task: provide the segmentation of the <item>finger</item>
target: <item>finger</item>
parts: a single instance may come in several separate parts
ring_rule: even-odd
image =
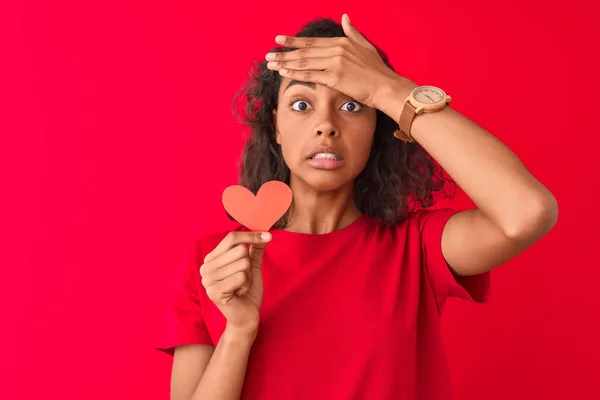
[[[279,72],[284,77],[302,81],[318,83],[331,87],[333,87],[333,74],[329,71],[303,70],[280,69]]]
[[[248,269],[243,271],[246,275],[246,280],[242,285],[242,286],[235,291],[235,295],[240,296],[244,295],[245,293],[249,292],[253,284],[254,278],[253,272],[252,271],[252,267]]]
[[[246,232],[232,231],[215,247],[215,249],[206,255],[204,261],[205,264],[209,262],[232,248],[239,244],[259,244],[266,243],[271,240],[271,234],[268,232]]]
[[[266,245],[267,244],[262,244],[260,245],[251,245],[249,251],[249,257],[251,261],[252,267],[262,268],[262,261],[264,252]]]
[[[251,266],[251,262],[249,257],[240,259],[217,270],[203,277],[203,284],[205,283],[209,286],[225,279],[233,275],[238,272],[246,271],[250,272]]]
[[[265,59],[268,61],[278,61],[276,62],[291,60],[298,60],[306,58],[319,57],[327,57],[331,56],[340,55],[344,52],[344,48],[341,46],[333,46],[329,47],[301,48],[296,50],[285,52],[273,52],[265,54]]]
[[[238,245],[243,246],[246,253],[246,256],[211,272],[202,276],[202,284],[206,289],[214,285],[218,282],[224,280],[238,272],[244,272],[247,278],[246,281],[242,287],[236,291],[236,295],[240,296],[249,290],[252,285],[253,279],[253,275],[251,269],[251,263],[246,245]],[[221,256],[222,257],[232,252],[228,252]]]
[[[242,296],[248,292],[249,292],[251,285],[250,283],[246,282],[239,288],[234,291],[234,294],[239,297]]]
[[[328,47],[338,45],[344,42],[344,37],[327,38],[315,37],[299,37],[282,35],[278,35],[275,40],[277,43],[289,48],[297,48],[320,47]]]
[[[247,280],[247,275],[243,272],[239,272],[219,282],[214,285],[214,290],[217,294],[218,298],[219,297],[230,295],[245,284]]]
[[[351,23],[349,18],[347,14],[343,14],[342,19],[342,27],[344,31],[345,35],[353,41],[362,45],[366,47],[372,47],[372,45]]]
[[[335,57],[321,57],[317,58],[305,58],[300,60],[288,61],[277,61],[279,62],[272,61],[266,64],[268,68],[274,70],[278,70],[282,68],[292,70],[326,70],[332,67],[338,60],[335,59]]]
[[[200,268],[200,275],[203,277],[210,275],[222,268],[241,259],[249,258],[248,248],[246,244],[239,244],[220,255],[204,264]]]

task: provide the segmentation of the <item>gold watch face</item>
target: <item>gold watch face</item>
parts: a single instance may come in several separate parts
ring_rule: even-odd
[[[413,94],[414,99],[419,102],[424,104],[431,105],[440,103],[444,99],[445,95],[444,91],[436,87],[432,86],[424,86],[416,88]]]

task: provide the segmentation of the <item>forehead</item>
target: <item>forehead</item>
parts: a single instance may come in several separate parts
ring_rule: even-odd
[[[340,94],[340,92],[334,89],[330,88],[326,85],[318,83],[308,82],[296,80],[290,78],[282,77],[282,78],[279,90],[279,96],[285,95],[293,90],[290,89],[294,87],[299,87],[308,88],[308,90],[317,91],[329,91],[333,95]]]
[[[284,77],[282,77],[279,93],[282,94],[289,90],[289,88],[293,87],[294,86],[300,86],[307,87],[313,90],[317,90],[317,84],[310,82],[306,82],[292,79]]]

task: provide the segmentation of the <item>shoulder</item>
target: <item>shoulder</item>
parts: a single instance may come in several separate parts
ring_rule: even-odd
[[[446,207],[444,208],[439,208],[435,209],[427,208],[423,208],[412,211],[408,213],[405,222],[408,226],[414,230],[418,230],[418,232],[422,234],[426,231],[436,228],[443,228],[447,222],[452,216],[461,211],[462,210]]]
[[[368,224],[371,228],[371,233],[375,233],[386,236],[388,235],[397,236],[399,238],[419,236],[441,233],[447,222],[451,217],[461,210],[446,207],[437,209],[427,208],[421,208],[412,210],[406,213],[403,219],[392,225],[385,225],[380,221],[370,217],[367,218]]]

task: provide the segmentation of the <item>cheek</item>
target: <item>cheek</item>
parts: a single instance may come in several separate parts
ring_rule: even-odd
[[[280,135],[280,144],[283,156],[286,163],[290,167],[299,161],[298,160],[301,156],[302,143],[299,139],[301,135],[296,135],[288,133]]]
[[[306,137],[305,133],[307,128],[301,125],[301,121],[293,120],[286,120],[283,118],[278,122],[279,137],[279,141],[285,161],[289,164],[294,162],[300,157]]]

